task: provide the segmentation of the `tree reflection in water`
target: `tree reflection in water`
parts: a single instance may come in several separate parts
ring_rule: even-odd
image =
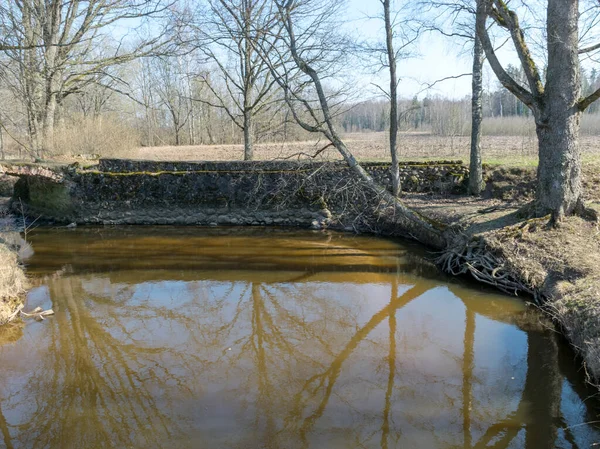
[[[72,275],[47,281],[45,291],[57,316],[43,324],[32,323],[18,342],[0,348],[0,435],[6,448],[185,447],[345,448],[350,447],[505,448],[588,447],[600,434],[580,422],[593,419],[581,382],[573,372],[563,373],[561,350],[552,331],[516,327],[515,320],[523,314],[522,308],[493,294],[485,300],[470,290],[412,276],[376,273],[318,273],[241,271],[220,272],[117,272],[95,275]]]

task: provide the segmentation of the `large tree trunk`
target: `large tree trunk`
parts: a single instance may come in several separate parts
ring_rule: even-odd
[[[47,154],[52,152],[54,148],[54,135],[57,104],[56,94],[52,93],[49,90],[45,106],[43,122],[43,153],[38,156],[43,157]]]
[[[578,142],[581,112],[600,96],[600,90],[586,98],[580,98],[581,89],[578,40],[579,0],[548,0],[546,29],[548,54],[545,87],[542,78],[524,38],[524,31],[520,26],[515,12],[509,10],[506,3],[499,0],[478,0],[477,31],[485,50],[487,58],[499,81],[533,111],[539,143],[539,156],[537,198],[535,210],[537,215],[551,214],[554,222],[561,220],[564,215],[582,212],[581,157]],[[494,51],[485,23],[487,14],[493,15],[498,23],[509,30],[523,69],[527,78],[528,89],[513,79],[502,67]]]
[[[390,10],[390,0],[383,0],[384,11],[384,15],[386,35],[386,44],[390,78],[390,134],[389,139],[392,165],[391,166],[391,173],[393,193],[396,197],[400,192],[400,178],[397,145],[398,123],[397,77],[396,56],[393,45],[393,37],[392,22]]]
[[[572,214],[578,205],[582,194],[581,177],[581,157],[578,142],[581,113],[577,105],[581,91],[580,73],[578,51],[578,21],[579,17],[577,0],[549,0],[547,16],[548,44],[548,62],[546,87],[542,106],[536,113],[536,126],[539,144],[538,187],[537,191],[538,213],[552,213],[553,219],[560,220],[564,215]]]
[[[469,192],[474,195],[478,195],[481,193],[483,181],[481,147],[481,125],[483,118],[482,96],[483,92],[483,72],[484,50],[477,32],[475,35],[474,44],[472,84],[472,119],[471,142],[470,164],[469,185]]]
[[[51,22],[45,26],[44,31],[46,44],[49,45],[44,52],[44,70],[45,90],[43,112],[43,146],[44,154],[41,155],[42,158],[47,153],[51,153],[54,149],[54,136],[56,117],[59,100],[58,96],[61,89],[62,79],[62,72],[58,66],[58,44],[60,35],[59,32],[61,7],[53,4],[51,10],[47,12],[52,14]]]
[[[539,142],[539,155],[537,197],[537,207],[538,215],[552,214],[553,220],[558,221],[565,215],[572,214],[580,203],[582,191],[581,176],[581,156],[578,143],[580,113],[562,110],[548,114],[547,119],[537,123],[536,129]]]

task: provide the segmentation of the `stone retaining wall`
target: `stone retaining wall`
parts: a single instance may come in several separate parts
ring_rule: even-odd
[[[101,160],[97,166],[82,170],[72,166],[61,169],[62,181],[36,176],[22,176],[15,188],[15,197],[20,198],[27,206],[28,214],[36,218],[65,223],[140,224],[252,225],[284,225],[321,227],[333,220],[340,227],[352,227],[366,210],[376,208],[374,197],[350,169],[342,162],[302,162],[282,161],[260,162],[162,162],[119,160]],[[405,163],[401,165],[402,186],[405,191],[432,192],[462,191],[466,185],[468,170],[460,161]],[[368,163],[362,166],[380,183],[390,187],[389,163]]]

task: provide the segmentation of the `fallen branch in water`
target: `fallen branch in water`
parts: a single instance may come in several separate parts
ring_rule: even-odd
[[[28,318],[33,318],[37,320],[38,321],[42,321],[46,318],[43,317],[51,316],[55,314],[53,310],[52,309],[46,310],[44,311],[42,308],[38,307],[31,312],[29,313],[23,312],[21,307],[20,311],[22,316]]]

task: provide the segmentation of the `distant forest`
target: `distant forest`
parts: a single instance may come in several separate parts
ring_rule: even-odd
[[[188,2],[169,0],[60,1],[56,0],[0,0],[0,158],[13,153],[35,157],[62,154],[96,153],[104,155],[138,147],[244,143],[250,155],[253,143],[303,140],[309,138],[310,130],[298,124],[303,119],[293,109],[324,123],[319,113],[311,117],[318,103],[314,89],[294,63],[276,14],[279,3],[269,0],[192,0]],[[385,85],[379,97],[360,83],[365,72],[376,73],[386,68],[384,34],[372,39],[347,32],[346,3],[342,0],[296,2],[293,13],[297,26],[306,37],[305,48],[300,50],[320,72],[331,108],[332,121],[344,132],[380,132],[390,128],[390,103]],[[412,2],[396,2],[390,33],[400,51],[395,57],[398,62],[412,55],[414,44],[425,36],[424,23],[470,49],[473,37],[474,1],[453,3],[425,2],[423,11],[414,11]],[[471,98],[449,99],[428,90],[416,97],[396,101],[399,131],[426,132],[444,136],[469,135],[471,124]],[[488,134],[519,135],[535,133],[530,110],[493,77],[483,85],[483,131]],[[590,105],[582,119],[582,133],[600,134],[599,103]],[[582,95],[588,95],[600,86],[600,73],[592,70],[583,73]],[[517,84],[528,85],[522,69],[507,65],[507,72]],[[382,16],[366,19],[382,25]],[[318,11],[319,22],[311,22],[314,11]]]
[[[399,106],[400,129],[404,131],[424,131],[446,136],[459,135],[467,135],[470,129],[471,97],[466,97],[460,100],[450,100],[441,96],[430,96],[421,100],[417,98],[401,100]],[[511,135],[520,135],[528,128],[533,132],[533,124],[513,119],[517,117],[530,118],[531,112],[522,102],[497,82],[493,89],[484,89],[482,101],[484,118],[494,119],[495,126],[487,128],[494,134]],[[368,101],[357,104],[340,116],[340,123],[345,132],[380,132],[389,128],[389,102],[382,100]],[[583,71],[582,88],[585,97],[600,88],[600,73],[594,69],[587,73]],[[584,120],[584,132],[595,134],[600,133],[600,116]],[[506,71],[525,86],[526,81],[523,72],[510,64]],[[586,112],[587,115],[597,115],[600,111],[600,103],[596,102],[591,105]],[[508,120],[497,120],[508,117]]]

